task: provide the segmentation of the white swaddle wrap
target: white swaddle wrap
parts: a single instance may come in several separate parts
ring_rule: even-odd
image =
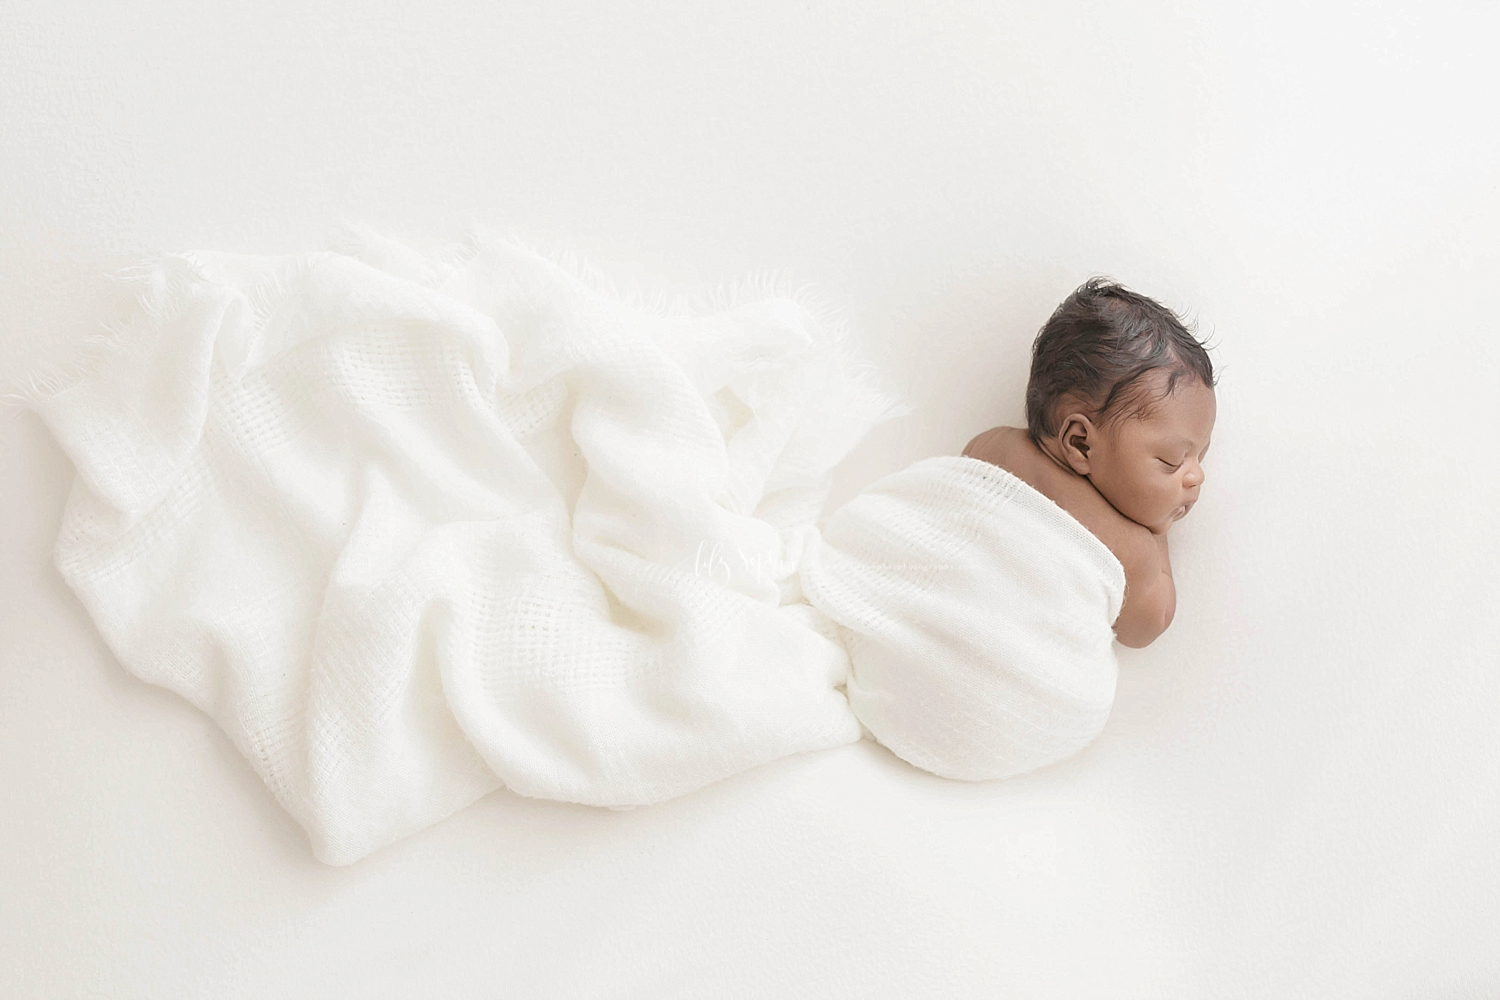
[[[975,458],[940,456],[926,459],[876,481],[829,516],[799,575],[806,599],[836,622],[853,664],[846,693],[853,710],[878,741],[915,766],[946,777],[979,780],[1011,776],[1070,756],[1092,740],[1104,726],[1113,700],[1116,677],[1112,627],[1124,595],[1124,569],[1107,547],[1055,503],[1003,469]]]
[[[339,251],[272,258],[213,253],[166,256],[135,272],[121,319],[79,359],[34,382],[25,399],[45,420],[78,469],[56,548],[56,564],[128,671],[177,692],[217,720],[328,863],[343,864],[429,825],[502,785],[524,795],[615,807],[661,801],[786,754],[841,745],[869,732],[902,758],[941,775],[967,779],[1009,776],[1068,756],[1104,725],[1116,683],[1111,626],[1123,602],[1124,572],[1105,546],[1046,498],[1001,469],[969,457],[931,457],[880,480],[818,524],[835,466],[875,424],[900,412],[830,330],[794,301],[769,295],[692,311],[643,309],[510,240],[484,237],[444,256],[424,255],[364,231],[351,231]]]

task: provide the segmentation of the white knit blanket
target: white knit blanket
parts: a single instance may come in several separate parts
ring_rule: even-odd
[[[335,251],[273,258],[204,252],[166,256],[136,270],[121,318],[80,357],[34,382],[26,400],[45,420],[78,469],[56,548],[56,564],[128,671],[179,693],[219,723],[329,864],[344,864],[437,821],[502,785],[524,795],[614,807],[658,802],[787,754],[845,744],[868,733],[912,764],[952,778],[982,779],[1019,773],[1073,754],[1098,733],[1110,709],[1116,675],[1111,626],[1123,601],[1124,572],[1109,550],[1056,505],[1001,469],[967,456],[930,457],[878,481],[819,523],[834,467],[874,424],[901,413],[833,329],[796,300],[752,292],[699,308],[651,308],[505,238],[477,237],[458,250],[431,256],[357,229]]]

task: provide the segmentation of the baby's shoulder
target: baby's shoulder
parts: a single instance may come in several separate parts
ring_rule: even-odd
[[[964,456],[977,458],[999,466],[1018,475],[1017,469],[1012,467],[1020,464],[1028,459],[1021,444],[1031,444],[1029,436],[1024,429],[1004,426],[998,426],[985,431],[971,439],[962,452]]]
[[[1070,507],[1064,500],[1076,501],[1083,496],[1081,486],[1092,490],[1091,484],[1067,470],[1061,469],[1033,442],[1025,429],[1003,426],[993,428],[975,437],[965,448],[963,454],[996,465],[1024,481],[1066,509]],[[1077,479],[1080,483],[1071,483],[1069,479]]]
[[[1109,548],[1132,578],[1153,563],[1157,545],[1149,529],[1123,516],[1102,496],[1088,479],[1062,467],[1038,447],[1024,428],[996,427],[977,436],[969,442],[962,454],[997,465],[1033,487],[1070,514]]]

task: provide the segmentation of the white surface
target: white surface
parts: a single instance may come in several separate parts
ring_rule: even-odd
[[[70,469],[34,417],[0,422],[0,657],[0,994],[8,997],[585,996],[1491,997],[1500,992],[1500,792],[1496,449],[1484,400],[1499,388],[1494,291],[1500,244],[1494,2],[1300,7],[1006,4],[676,7],[223,4],[57,5],[11,0],[0,14],[0,361],[8,370],[52,338],[74,335],[101,272],[157,249],[296,250],[319,247],[336,219],[354,216],[417,240],[447,241],[478,220],[692,288],[770,266],[815,284],[845,308],[919,413],[877,432],[848,463],[833,500],[922,455],[957,452],[977,430],[1019,418],[1027,346],[1047,311],[1087,274],[1101,270],[1198,316],[1224,373],[1204,500],[1174,532],[1179,616],[1162,641],[1125,656],[1116,710],[1102,739],[1075,761],[1013,782],[970,786],[927,777],[867,744],[784,761],[663,806],[618,813],[492,796],[453,819],[347,869],[325,868],[208,717],[122,673],[49,563]]]

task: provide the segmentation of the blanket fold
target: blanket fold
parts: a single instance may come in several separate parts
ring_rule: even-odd
[[[86,357],[37,381],[26,402],[43,417],[78,469],[56,546],[56,564],[123,665],[144,680],[170,688],[216,719],[328,863],[344,864],[437,821],[501,785],[523,795],[614,807],[658,802],[785,755],[844,744],[868,732],[910,763],[952,778],[999,778],[1063,758],[1091,739],[1107,716],[1115,676],[1110,627],[1123,599],[1123,572],[1108,550],[1055,505],[1004,471],[968,457],[930,458],[882,479],[819,523],[836,465],[875,425],[905,412],[834,327],[801,302],[756,288],[706,306],[653,308],[508,239],[480,235],[448,253],[428,254],[353,228],[328,252],[277,257],[206,253],[168,255],[136,272],[133,309]]]

